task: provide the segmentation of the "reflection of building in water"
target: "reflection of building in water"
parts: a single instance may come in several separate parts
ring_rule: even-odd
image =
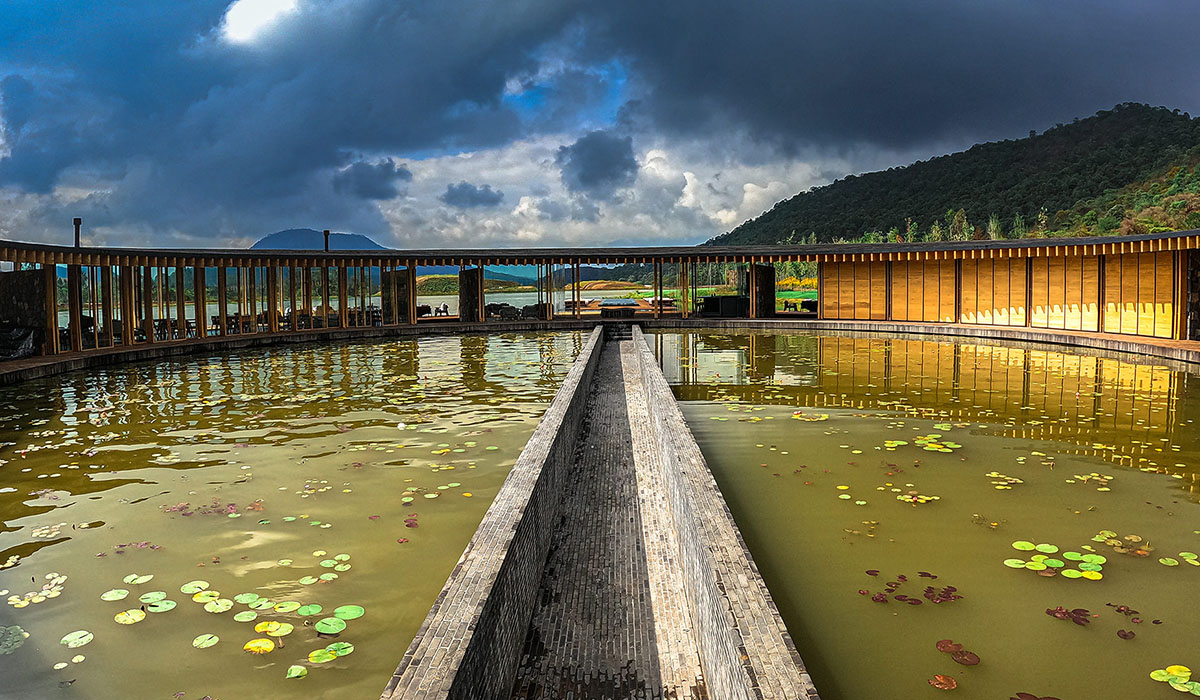
[[[460,370],[463,384],[469,391],[483,391],[494,385],[487,380],[487,363],[488,337],[484,335],[464,335],[459,337],[460,345]]]
[[[1197,454],[1197,437],[1183,410],[1196,377],[1161,366],[1033,348],[990,345],[963,345],[935,341],[799,335],[730,335],[708,334],[660,334],[654,342],[680,400],[738,399],[752,403],[865,410],[900,410],[926,416],[995,425],[1002,435],[1072,443],[1084,451],[1129,466],[1174,466],[1186,454]],[[742,375],[696,371],[711,366],[727,366],[735,363],[747,369]]]

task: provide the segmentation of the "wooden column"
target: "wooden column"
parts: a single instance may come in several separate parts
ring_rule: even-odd
[[[275,333],[279,331],[279,308],[277,267],[273,265],[267,267],[267,278],[266,282],[267,286],[267,323],[269,332]]]
[[[1031,328],[1033,315],[1032,298],[1033,257],[1026,257],[1025,290],[1024,289],[1025,303],[1025,312],[1024,317],[1025,321],[1024,325]]]
[[[322,272],[321,286],[322,300],[322,309],[321,313],[322,327],[328,326],[328,315],[330,301],[329,288],[329,269],[327,261],[322,261]]]
[[[257,268],[253,266],[246,268],[247,280],[247,287],[248,313],[250,324],[251,332],[255,333],[259,333],[258,314],[258,281]]]
[[[154,286],[153,267],[145,264],[142,268],[143,286],[143,314],[142,325],[147,344],[155,342],[154,313]]]
[[[409,312],[409,322],[411,326],[417,324],[416,301],[416,265],[414,261],[409,261],[406,267],[406,293]]]
[[[291,320],[290,329],[294,331],[299,330],[299,315],[297,307],[297,292],[296,277],[298,268],[296,266],[289,264],[288,269],[288,283],[289,293],[290,315]]]
[[[816,277],[817,287],[817,295],[818,319],[822,321],[825,317],[823,300],[825,292],[824,287],[823,262],[817,261],[817,273]]]
[[[185,266],[177,265],[175,269],[176,289],[176,310],[177,314],[176,325],[180,339],[187,339],[186,308],[186,300],[184,282]]]
[[[114,345],[114,334],[113,330],[114,318],[112,277],[113,269],[110,265],[105,265],[100,268],[100,283],[103,330],[101,340],[103,346],[110,347]]]
[[[119,287],[120,296],[119,305],[121,311],[122,345],[133,345],[136,325],[134,267],[126,265],[120,268]]]
[[[339,327],[345,328],[348,324],[348,271],[347,267],[343,265],[339,265],[337,269],[338,273],[338,298],[339,302],[338,313],[338,319]]]
[[[202,266],[197,265],[193,267],[193,301],[196,331],[195,338],[201,339],[206,337],[208,324],[207,303],[206,269]]]
[[[757,309],[757,272],[756,267],[752,262],[747,265],[747,292],[749,296],[749,318],[758,318]]]
[[[59,353],[59,346],[57,296],[57,272],[56,265],[48,264],[43,264],[43,277],[45,288],[45,341],[43,345],[43,354],[52,355]]]
[[[226,306],[227,302],[227,268],[220,264],[217,269],[218,271],[217,290],[218,298],[218,335],[223,336],[228,335],[228,323]]]
[[[68,324],[71,350],[75,352],[82,352],[83,342],[82,315],[82,280],[81,267],[77,265],[67,265],[68,275],[67,279],[68,293]]]

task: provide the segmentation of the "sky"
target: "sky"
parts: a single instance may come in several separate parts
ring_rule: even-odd
[[[724,232],[797,192],[852,174],[898,166],[990,140],[1017,138],[1132,100],[1200,114],[1200,4],[1194,0],[772,0],[713,1],[439,0],[146,0],[6,0],[0,4],[0,239],[70,243],[72,217],[82,216],[87,244],[169,247],[241,247],[279,229],[306,228],[362,233],[391,248],[436,248],[695,244]]]

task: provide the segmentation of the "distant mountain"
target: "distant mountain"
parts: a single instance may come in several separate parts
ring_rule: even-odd
[[[901,238],[907,241],[1085,235],[1146,232],[1200,227],[1200,196],[1196,193],[1200,158],[1200,121],[1176,110],[1129,103],[1020,139],[980,144],[961,152],[882,171],[846,177],[779,202],[771,210],[708,242],[722,245],[854,241],[875,242]]]
[[[290,229],[280,231],[267,235],[252,245],[251,249],[262,250],[315,250],[319,251],[324,249],[324,232],[311,229]],[[346,251],[351,250],[381,250],[385,248],[366,236],[360,234],[330,233],[330,250]]]

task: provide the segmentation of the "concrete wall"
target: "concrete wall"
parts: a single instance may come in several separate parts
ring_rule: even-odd
[[[45,273],[39,270],[0,272],[0,325],[20,326],[44,329],[46,325]]]
[[[681,585],[685,587],[696,632],[708,697],[735,700],[795,700],[819,697],[724,500],[639,327],[632,329],[649,406],[652,424],[680,540]]]
[[[384,700],[452,699],[495,700],[509,696],[530,622],[560,505],[564,474],[573,459],[576,441],[586,409],[586,395],[603,345],[603,329],[596,327],[483,519],[383,693]]]

